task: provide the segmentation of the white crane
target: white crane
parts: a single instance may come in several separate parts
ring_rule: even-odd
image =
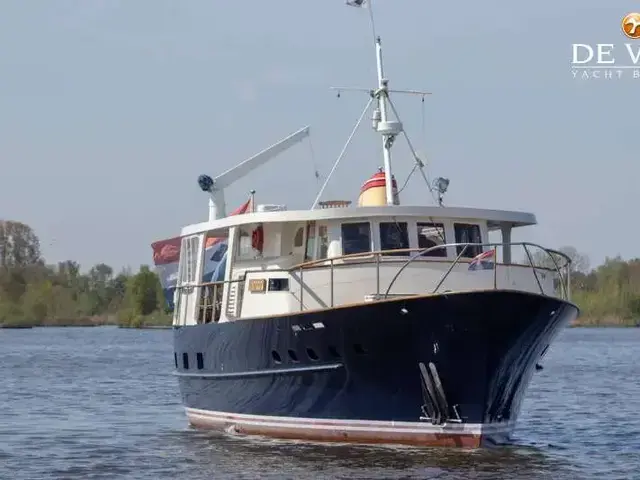
[[[224,194],[223,190],[256,168],[260,166],[308,136],[310,132],[310,127],[306,126],[266,149],[247,159],[223,173],[213,179],[207,175],[199,175],[198,182],[201,189],[210,194],[209,205],[209,221],[211,221],[226,216]]]

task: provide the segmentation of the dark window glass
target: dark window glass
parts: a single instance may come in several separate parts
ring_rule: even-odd
[[[275,363],[281,363],[282,361],[280,354],[276,351],[274,350],[271,352],[272,356],[272,357]]]
[[[444,226],[442,223],[421,223],[417,223],[418,241],[418,245],[420,249],[423,249],[435,247],[446,244],[446,240]],[[441,247],[422,254],[423,256],[436,257],[446,257],[447,255],[446,247]]]
[[[285,291],[289,289],[289,280],[286,278],[271,278],[268,282],[268,291]]]
[[[355,254],[371,251],[371,243],[370,226],[369,222],[360,222],[358,223],[346,223],[341,225],[342,237],[342,246],[344,255]]]
[[[455,223],[454,228],[456,240],[456,243],[482,243],[480,229],[479,225],[471,224]],[[463,256],[471,259],[482,252],[482,246],[468,245]],[[463,251],[465,245],[456,246],[458,255]]]
[[[197,355],[197,368],[200,370],[204,368],[203,355],[201,352],[198,352]]]
[[[190,369],[189,368],[189,364],[188,353],[184,352],[182,356],[183,358],[183,368],[186,370]]]
[[[380,234],[381,250],[392,250],[409,249],[409,244],[408,231],[406,222],[380,222]],[[394,252],[387,255],[394,255],[407,256],[411,254],[408,252]]]

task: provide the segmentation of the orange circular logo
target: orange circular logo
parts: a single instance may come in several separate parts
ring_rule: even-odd
[[[625,35],[630,38],[635,39],[640,39],[640,13],[629,13],[623,18],[622,23],[622,29]]]

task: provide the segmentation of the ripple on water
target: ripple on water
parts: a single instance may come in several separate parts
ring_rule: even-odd
[[[0,479],[68,478],[73,479],[131,478],[140,479],[236,479],[275,478],[388,479],[392,478],[483,479],[582,479],[637,478],[640,467],[640,420],[635,415],[640,406],[640,365],[640,330],[571,329],[564,332],[543,361],[545,369],[535,374],[525,400],[512,445],[496,449],[470,451],[383,446],[328,445],[200,432],[189,428],[181,406],[176,379],[170,374],[173,362],[170,331],[130,331],[112,328],[12,330],[3,331],[3,381],[0,399]]]

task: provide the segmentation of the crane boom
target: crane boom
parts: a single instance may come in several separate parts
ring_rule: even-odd
[[[226,216],[225,207],[224,194],[223,190],[243,177],[255,169],[302,140],[310,134],[310,127],[306,126],[288,136],[280,141],[224,172],[213,179],[208,190],[211,196],[209,203],[209,221]]]

